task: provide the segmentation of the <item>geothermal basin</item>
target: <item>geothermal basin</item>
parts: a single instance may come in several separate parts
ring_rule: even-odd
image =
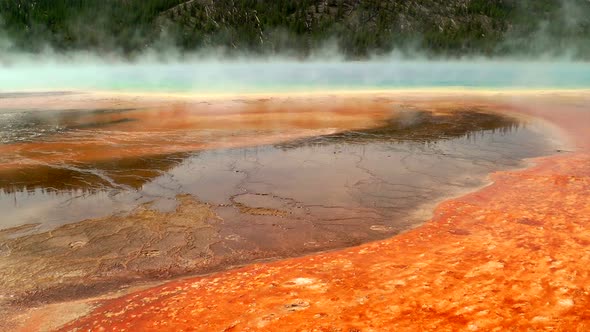
[[[584,148],[584,139],[566,135],[588,120],[578,93],[427,91],[409,91],[255,95],[251,94],[230,97],[161,96],[98,92],[9,93],[0,95],[0,269],[0,299],[6,328],[30,330],[76,329],[177,329],[199,320],[205,329],[270,330],[336,326],[364,331],[372,328],[358,323],[372,321],[356,312],[346,319],[333,313],[345,297],[337,290],[327,291],[344,273],[349,282],[371,280],[382,269],[381,303],[390,295],[398,302],[404,295],[390,293],[415,279],[392,279],[387,269],[411,270],[429,250],[447,248],[469,237],[478,244],[475,232],[468,227],[453,226],[443,233],[454,240],[446,243],[430,233],[428,244],[400,246],[406,238],[422,234],[440,217],[440,202],[492,186],[491,173],[529,168],[533,157],[568,155]],[[159,312],[175,310],[173,305],[160,303],[159,294],[173,294],[190,303],[200,314],[184,312],[181,320],[163,317],[142,315],[159,306]],[[113,311],[128,312],[114,299],[140,288],[157,287],[125,296],[121,301],[157,304],[111,320]],[[215,302],[235,304],[236,314],[206,316],[197,309],[209,307]],[[359,285],[340,286],[357,293],[345,302],[361,306],[372,297],[362,292],[375,292]],[[381,249],[369,251],[381,259],[389,258],[392,264],[379,266],[372,258],[355,268],[362,251],[377,246]],[[329,281],[305,273],[322,270],[313,261],[331,262]],[[565,120],[547,110],[552,107],[568,109],[579,121]],[[525,225],[540,227],[538,219],[513,216]],[[241,316],[236,311],[248,302],[260,304]],[[448,260],[470,252],[466,248],[449,254]],[[185,287],[210,294],[198,293],[192,302]],[[388,314],[378,311],[374,317],[404,313],[399,307]],[[469,328],[470,320],[453,321],[458,327]],[[272,296],[275,300],[266,312],[265,300]],[[63,325],[90,312],[89,318]],[[432,296],[437,292],[426,289],[420,294]],[[176,280],[170,285],[158,286],[162,281]],[[436,266],[429,259],[422,268]],[[250,286],[265,285],[257,292]],[[330,299],[333,303],[313,304]],[[278,288],[274,294],[265,287]]]
[[[330,104],[318,97],[268,100],[236,100],[219,111],[208,105],[141,106],[137,108],[62,110],[5,110],[0,189],[0,202],[3,213],[2,237],[5,254],[0,260],[6,277],[2,279],[4,297],[29,299],[31,291],[35,299],[93,291],[92,286],[145,278],[149,279],[213,271],[266,258],[280,258],[357,245],[361,243],[386,238],[421,224],[440,200],[487,184],[486,176],[493,171],[524,166],[523,159],[549,154],[556,150],[547,126],[535,119],[503,114],[481,104],[459,105],[428,102],[400,104],[394,99],[367,100],[357,97]]]

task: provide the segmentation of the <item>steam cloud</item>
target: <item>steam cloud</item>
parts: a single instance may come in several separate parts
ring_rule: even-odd
[[[114,49],[111,53],[99,54],[84,51],[60,52],[46,45],[41,52],[30,53],[15,49],[14,44],[3,30],[3,22],[0,16],[0,92],[28,90],[99,90],[158,91],[195,93],[221,92],[225,93],[244,92],[338,89],[342,90],[443,87],[494,88],[587,88],[590,84],[590,64],[575,59],[580,49],[589,45],[566,45],[557,52],[550,50],[548,32],[551,22],[543,22],[531,36],[537,46],[538,53],[534,57],[510,56],[499,58],[471,57],[455,58],[430,58],[419,47],[397,50],[385,55],[373,55],[362,61],[348,61],[342,53],[336,39],[328,39],[323,46],[315,49],[304,60],[298,54],[233,54],[229,58],[227,49],[219,48],[198,49],[188,52],[182,51],[169,42],[165,30],[154,46],[130,59]],[[566,28],[575,29],[584,19],[577,0],[561,0],[559,15]],[[506,43],[519,43],[516,39]]]

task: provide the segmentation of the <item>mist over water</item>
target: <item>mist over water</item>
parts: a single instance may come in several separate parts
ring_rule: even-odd
[[[331,61],[306,61],[281,60],[261,61],[243,60],[230,62],[209,60],[201,61],[176,61],[170,62],[146,61],[132,64],[122,62],[110,63],[106,62],[60,61],[41,63],[33,61],[8,64],[0,67],[0,92],[58,90],[91,90],[141,92],[218,93],[238,93],[337,90],[378,90],[412,88],[433,88],[456,87],[480,89],[577,89],[590,87],[590,64],[582,62],[541,62],[474,60],[458,61],[396,60],[357,62]]]

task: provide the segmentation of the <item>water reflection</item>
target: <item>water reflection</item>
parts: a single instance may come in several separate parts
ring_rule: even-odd
[[[495,133],[508,133],[519,128],[521,124],[518,120],[497,114],[484,112],[476,110],[455,110],[448,112],[440,112],[434,113],[428,111],[407,109],[398,111],[384,125],[374,128],[357,131],[347,131],[330,135],[326,135],[298,140],[276,145],[283,148],[293,148],[305,145],[336,144],[340,143],[355,144],[378,142],[413,141],[426,143],[462,137],[470,138],[488,131]]]
[[[0,112],[0,143],[5,144],[23,142],[30,142],[44,138],[48,136],[74,130],[85,129],[97,129],[127,122],[135,121],[135,119],[129,117],[125,117],[123,114],[134,109],[94,109],[92,110],[71,110],[49,111],[23,111],[17,110]]]
[[[290,257],[312,252],[349,246],[390,236],[427,220],[436,203],[447,196],[459,194],[485,184],[487,173],[521,165],[524,158],[548,154],[551,148],[546,139],[544,126],[535,122],[523,123],[516,119],[474,109],[456,110],[451,112],[409,110],[395,113],[380,127],[246,148],[220,149],[125,158],[112,158],[97,162],[64,161],[0,170],[0,265],[5,274],[0,283],[0,298],[21,298],[26,302],[93,294],[101,291],[100,283],[115,284],[139,278],[168,278],[180,274],[213,271],[264,258]]]
[[[516,165],[524,158],[540,155],[546,151],[545,140],[534,126],[524,128],[519,120],[475,109],[454,110],[446,112],[406,109],[395,113],[381,127],[289,141],[271,146],[241,149],[227,149],[196,153],[176,153],[128,158],[115,158],[89,163],[64,161],[58,164],[27,165],[16,169],[0,170],[0,207],[4,213],[0,227],[4,228],[27,224],[40,224],[42,229],[49,229],[65,223],[130,211],[141,203],[152,202],[166,211],[174,207],[175,195],[190,193],[209,203],[235,207],[227,218],[248,219],[248,207],[274,209],[275,213],[284,216],[294,214],[293,209],[306,208],[306,218],[319,220],[322,215],[335,213],[324,206],[342,206],[342,215],[359,213],[351,209],[368,209],[381,224],[406,215],[416,207],[453,192],[454,188],[463,188],[481,184],[483,175],[494,170]],[[129,110],[93,110],[61,117],[62,128],[94,125],[99,127],[111,115],[119,116]],[[100,121],[88,123],[88,117],[102,117]],[[400,230],[407,226],[390,226],[383,228]],[[281,207],[287,202],[298,202],[287,208]],[[34,120],[26,129],[34,131]],[[404,225],[417,221],[412,219]]]

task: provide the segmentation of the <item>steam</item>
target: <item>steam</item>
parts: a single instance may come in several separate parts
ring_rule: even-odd
[[[434,88],[457,87],[479,89],[501,89],[586,88],[590,86],[590,65],[578,62],[539,62],[499,61],[484,59],[441,61],[390,58],[359,62],[312,60],[303,62],[285,58],[258,60],[247,58],[229,61],[210,58],[185,58],[163,63],[151,57],[132,63],[103,61],[90,56],[41,64],[33,62],[19,63],[0,68],[0,91],[45,90],[92,90],[144,92],[215,93],[239,93],[329,90],[379,90],[413,88]]]
[[[151,91],[194,93],[225,93],[328,90],[383,90],[387,89],[455,87],[488,89],[517,88],[521,89],[558,88],[590,88],[590,65],[578,58],[584,48],[589,49],[589,42],[579,45],[561,45],[557,51],[549,45],[555,41],[550,32],[552,22],[543,21],[531,35],[529,42],[537,53],[533,55],[525,53],[502,57],[434,57],[423,50],[418,36],[404,47],[385,54],[375,53],[360,61],[351,61],[343,53],[338,38],[329,38],[304,56],[288,49],[289,34],[282,30],[266,31],[279,45],[275,45],[278,53],[266,53],[238,52],[227,47],[209,47],[186,51],[179,49],[165,28],[160,36],[141,52],[130,56],[115,46],[99,54],[87,51],[59,51],[46,44],[34,52],[19,50],[4,31],[2,18],[0,16],[0,92],[62,90]],[[575,31],[586,19],[579,0],[560,0],[559,21],[568,29]],[[519,44],[523,39],[506,40],[506,44]],[[105,34],[98,36],[107,42],[110,37]],[[84,22],[73,22],[77,26],[84,29]]]
[[[520,1],[514,3],[521,13],[516,19],[534,15],[538,16],[538,21],[531,31],[515,31],[511,26],[506,32],[505,39],[500,43],[499,48],[516,50],[509,57],[525,60],[566,61],[589,60],[590,52],[590,43],[587,38],[588,24],[589,24],[588,15],[590,11],[590,2],[583,0],[561,0],[548,2]],[[535,12],[532,8],[536,6],[551,6],[551,11],[543,7]]]

